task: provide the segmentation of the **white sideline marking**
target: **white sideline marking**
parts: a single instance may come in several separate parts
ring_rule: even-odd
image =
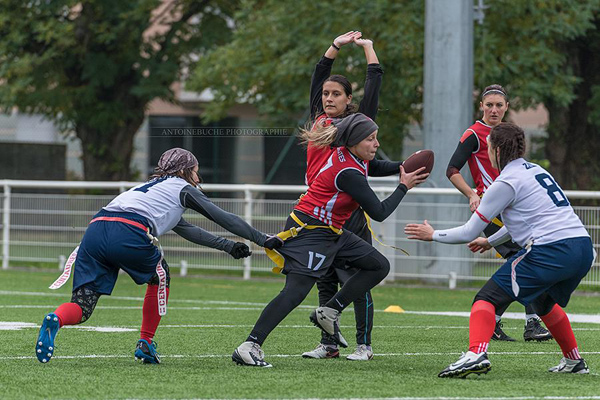
[[[252,306],[257,306],[264,307],[268,303],[237,302],[227,301],[200,300],[182,299],[170,299],[169,303],[211,304],[233,305]],[[469,317],[471,312],[465,311],[406,311],[400,314],[422,315],[429,315],[459,317]],[[567,314],[571,322],[591,323],[600,324],[600,315],[594,314]],[[22,295],[48,297],[68,297],[67,294],[30,292],[10,291],[0,290],[0,295]],[[509,312],[503,314],[502,318],[507,319],[524,320],[524,313]],[[143,298],[138,297],[103,296],[105,298],[123,300],[128,300],[143,301]],[[306,305],[301,305],[296,308],[314,309],[316,306]],[[243,310],[243,308],[232,307],[222,309]],[[195,309],[191,307],[182,307],[179,309]],[[383,312],[382,308],[374,311],[377,312]],[[248,308],[248,310],[255,310],[255,308]],[[201,310],[206,308],[197,308]],[[346,310],[350,311],[351,307]],[[136,309],[135,307],[130,309]]]
[[[411,357],[434,356],[460,356],[462,352],[424,352],[420,353],[375,353],[374,356],[381,357]],[[230,358],[232,354],[207,354],[191,355],[179,354],[167,355],[161,354],[161,359],[167,358],[180,359],[194,359],[217,358]],[[103,355],[92,354],[88,355],[60,356],[54,356],[53,359],[78,359],[101,358],[131,358],[131,355],[115,354]],[[506,356],[543,355],[550,355],[561,356],[560,351],[554,352],[488,352],[488,354],[495,356]],[[0,356],[0,360],[23,360],[36,359],[36,356]],[[290,358],[301,357],[301,354],[273,354],[275,355],[266,354],[266,358]],[[579,352],[583,355],[598,355],[600,352]]]
[[[375,400],[593,400],[600,399],[600,396],[545,396],[541,397],[535,396],[527,396],[525,397],[449,397],[395,397],[373,398],[372,397],[366,398],[328,398],[328,400],[362,400],[366,399]],[[285,398],[282,400],[320,400],[317,398]],[[188,398],[187,400],[207,400],[200,398]],[[173,400],[175,399],[159,399],[157,400]],[[262,400],[260,399],[245,399],[248,400]],[[130,400],[143,400],[141,399],[127,399]]]

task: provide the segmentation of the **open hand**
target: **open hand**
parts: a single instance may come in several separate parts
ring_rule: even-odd
[[[469,198],[469,202],[470,210],[471,212],[475,212],[475,211],[478,207],[480,203],[481,199],[476,193]]]
[[[476,252],[483,253],[486,251],[491,249],[492,247],[489,242],[487,238],[482,237],[478,237],[467,245],[470,251],[474,253]]]
[[[373,41],[369,39],[355,38],[354,41],[355,44],[361,47],[373,47]]]
[[[333,42],[337,47],[340,47],[347,44],[352,42],[356,39],[359,39],[362,35],[362,33],[358,31],[350,31],[346,33],[335,38]]]
[[[422,173],[425,169],[425,167],[422,167],[410,173],[406,173],[403,166],[401,164],[400,169],[400,183],[404,184],[408,189],[412,189],[415,186],[425,181],[429,174],[430,173]]]
[[[405,234],[409,235],[408,238],[409,239],[427,241],[432,241],[432,237],[434,232],[434,228],[430,225],[426,219],[423,224],[407,224],[405,227]]]

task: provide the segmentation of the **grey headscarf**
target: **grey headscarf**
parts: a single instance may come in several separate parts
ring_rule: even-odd
[[[198,162],[196,158],[190,151],[179,148],[173,148],[164,152],[161,156],[158,162],[157,173],[166,174],[173,174],[181,170],[192,168],[198,165]]]
[[[346,146],[350,147],[359,143],[370,135],[375,131],[378,130],[378,126],[372,119],[361,113],[355,113],[343,118],[333,119],[332,123],[338,130],[335,141],[332,145],[333,147]]]

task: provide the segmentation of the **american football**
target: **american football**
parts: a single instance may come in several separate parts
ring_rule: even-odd
[[[429,173],[432,171],[434,164],[434,152],[430,150],[419,150],[407,158],[403,163],[404,170],[408,173],[412,172],[422,167],[425,167],[425,171],[422,173]]]

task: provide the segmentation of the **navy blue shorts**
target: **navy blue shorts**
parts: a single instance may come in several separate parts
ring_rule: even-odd
[[[562,308],[568,304],[572,293],[590,269],[595,255],[590,237],[577,237],[562,240],[542,245],[532,245],[529,251],[524,248],[504,263],[492,277],[497,284],[517,301],[526,306],[546,291]]]
[[[160,250],[152,244],[145,231],[138,227],[123,222],[107,221],[96,221],[89,225],[82,239],[73,270],[73,291],[84,285],[88,288],[102,294],[110,294],[114,288],[120,268],[128,273],[137,284],[146,284],[155,274],[157,265],[161,258]],[[117,212],[107,212],[102,210],[93,217],[120,217],[140,223],[145,226],[149,226],[147,219],[135,213]]]

